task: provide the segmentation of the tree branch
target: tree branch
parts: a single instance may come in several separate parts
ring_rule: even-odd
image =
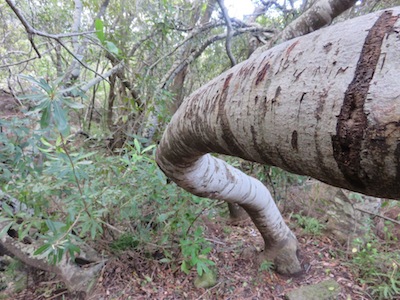
[[[149,72],[161,61],[170,56],[177,51],[178,48],[182,46],[190,40],[192,39],[201,33],[209,29],[211,29],[222,25],[223,24],[208,23],[201,27],[193,30],[184,40],[180,42],[169,52],[158,59],[148,68],[146,76],[148,76]]]
[[[101,74],[99,74],[84,63],[61,41],[61,38],[78,36],[81,35],[85,35],[89,33],[93,33],[96,31],[83,32],[79,33],[61,34],[56,35],[47,33],[37,30],[29,24],[25,18],[22,13],[15,5],[14,0],[6,0],[7,3],[17,16],[25,28],[26,32],[28,33],[28,37],[33,47],[39,58],[41,58],[41,56],[33,41],[33,35],[36,35],[56,40],[80,65],[94,73],[100,77],[106,80]]]
[[[54,34],[50,34],[45,32],[40,31],[31,26],[27,21],[20,10],[16,7],[14,1],[12,0],[5,0],[9,6],[14,12],[25,28],[27,33],[29,34],[36,35],[53,39],[57,40],[61,38],[65,38],[70,37],[79,36],[96,33],[94,32],[96,31],[90,31],[75,33]]]
[[[43,241],[32,238],[28,235],[26,239],[20,240],[11,236],[6,232],[0,239],[0,252],[17,258],[25,264],[45,271],[57,274],[64,282],[70,291],[80,291],[87,292],[91,289],[91,284],[95,282],[102,267],[104,266],[106,259],[100,255],[86,243],[79,244],[81,251],[79,256],[72,258],[64,255],[59,263],[56,265],[50,263],[44,254],[35,255],[35,250],[43,245]],[[33,216],[33,209],[29,208],[17,199],[5,193],[0,188],[0,204],[7,203],[11,208],[13,213],[24,212],[28,216]],[[77,257],[92,263],[84,268],[81,268],[76,261]],[[4,231],[11,224],[8,220],[0,222],[0,231]]]
[[[227,10],[224,4],[224,1],[222,0],[217,0],[218,3],[220,7],[224,18],[226,22],[227,31],[226,40],[226,45],[225,43],[227,54],[231,62],[231,63],[232,68],[235,64],[236,66],[236,60],[233,55],[231,51],[231,40],[234,34],[230,18]]]
[[[199,49],[191,53],[190,57],[185,58],[173,65],[163,78],[161,82],[161,88],[165,88],[168,84],[176,75],[183,68],[189,64],[194,60],[200,56],[208,46],[217,41],[226,38],[227,34],[223,33],[218,35],[213,36],[207,39]],[[233,32],[233,36],[239,35],[248,32],[268,32],[272,33],[273,31],[262,28],[261,30],[259,26],[255,26],[253,27],[243,28],[239,28]]]
[[[400,222],[391,218],[384,216],[384,215],[371,212],[357,207],[354,207],[354,209],[364,213],[384,219],[396,224],[400,225]]]
[[[309,33],[321,28],[331,23],[333,19],[348,9],[355,4],[358,0],[317,0],[311,7],[295,20],[288,25],[282,31],[269,41],[270,42],[266,45],[260,48],[255,52],[260,53],[270,48],[275,44],[279,42],[283,42]]]
[[[30,58],[13,63],[8,64],[0,65],[0,69],[9,67],[13,66],[18,65],[29,62],[30,61],[40,58],[41,57],[32,57]],[[52,51],[55,48],[51,48],[47,50],[42,54],[46,54]]]
[[[121,62],[115,66],[105,73],[101,75],[98,77],[96,77],[84,85],[81,89],[84,92],[88,91],[91,87],[102,81],[102,80],[107,78],[121,70],[124,66],[124,64],[125,63]]]

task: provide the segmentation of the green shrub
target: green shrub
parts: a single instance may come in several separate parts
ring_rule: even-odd
[[[214,264],[207,257],[212,248],[203,236],[203,229],[194,224],[200,216],[204,215],[213,202],[193,196],[179,188],[174,184],[166,184],[166,178],[155,163],[154,156],[155,144],[145,147],[136,139],[126,145],[119,155],[109,155],[106,150],[90,151],[84,147],[75,148],[73,142],[74,136],[69,136],[68,111],[82,107],[72,102],[58,86],[57,82],[50,83],[29,77],[24,77],[37,87],[34,94],[22,98],[22,100],[34,102],[35,106],[24,121],[2,122],[1,126],[6,129],[0,133],[0,144],[4,149],[0,155],[3,171],[0,175],[2,191],[15,198],[26,207],[17,211],[3,201],[1,220],[9,223],[0,234],[5,234],[10,227],[16,230],[20,239],[33,234],[43,242],[41,247],[36,250],[35,254],[46,254],[52,263],[57,263],[67,252],[72,256],[80,251],[79,244],[83,241],[102,239],[105,235],[114,237],[114,241],[110,240],[110,251],[122,251],[130,248],[146,253],[152,253],[156,249],[163,254],[162,263],[178,263],[186,273],[194,267],[200,275],[209,271],[208,267]],[[39,123],[40,129],[35,128],[35,122]]]
[[[324,230],[326,226],[319,221],[318,219],[311,217],[303,216],[299,214],[293,214],[293,216],[297,221],[298,225],[302,227],[305,233],[310,234],[317,236],[322,234],[322,230]]]
[[[390,252],[386,252],[382,250],[381,244],[377,239],[373,239],[368,242],[364,242],[360,239],[356,239],[354,242],[354,247],[352,250],[353,255],[351,263],[356,273],[359,282],[368,286],[367,292],[371,295],[373,299],[393,299],[400,294],[400,259],[400,250],[394,250]]]

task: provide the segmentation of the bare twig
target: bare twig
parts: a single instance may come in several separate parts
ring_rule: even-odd
[[[221,281],[214,286],[206,290],[203,294],[199,296],[196,300],[198,300],[202,299],[205,295],[210,293],[211,291],[212,290],[216,288],[224,282]]]
[[[255,51],[258,53],[270,48],[277,42],[283,42],[299,36],[305,35],[318,29],[330,23],[333,19],[352,6],[358,1],[356,0],[344,0],[330,1],[318,0],[307,10],[299,17],[293,21],[278,34],[271,39],[268,44]],[[276,3],[273,3],[278,7]]]
[[[40,57],[35,56],[37,57],[33,57],[23,60],[13,63],[8,64],[0,65],[0,69],[9,67],[13,66],[18,65],[29,62],[30,61],[40,58]],[[42,54],[45,54],[53,50],[55,48],[52,48],[47,50]]]
[[[225,43],[227,54],[231,62],[231,63],[232,68],[235,64],[236,66],[236,60],[233,55],[231,51],[231,42],[234,32],[233,30],[231,21],[228,14],[227,8],[226,8],[223,0],[217,0],[218,3],[220,7],[224,18],[226,23],[227,30],[226,41],[226,45]]]
[[[391,218],[387,217],[383,215],[371,212],[360,208],[354,207],[354,209],[371,215],[384,219],[396,224],[400,225],[400,222]]]
[[[134,55],[134,54],[141,45],[147,40],[151,38],[160,32],[160,30],[154,30],[148,35],[147,35],[141,39],[136,43],[134,44],[128,54],[128,58]]]
[[[207,30],[217,27],[222,25],[223,24],[212,23],[208,23],[203,26],[199,28],[196,29],[187,36],[184,40],[180,42],[170,51],[169,52],[158,59],[149,67],[146,76],[147,76],[152,69],[161,61],[170,56],[177,51],[178,48],[182,46],[190,40]]]
[[[33,36],[36,35],[56,40],[80,65],[94,73],[100,77],[106,80],[101,74],[96,73],[96,71],[92,69],[84,63],[67,47],[65,45],[61,40],[61,38],[72,37],[94,33],[95,31],[84,32],[64,34],[59,34],[57,35],[51,34],[37,30],[32,26],[28,22],[25,18],[22,13],[15,5],[14,0],[6,0],[7,3],[17,16],[20,21],[25,28],[26,32],[27,32],[29,41],[30,41],[33,48],[37,54],[40,59],[41,55],[36,46],[33,40]]]
[[[201,47],[191,53],[189,57],[184,58],[176,63],[163,78],[161,82],[161,88],[165,88],[171,80],[172,81],[175,76],[185,67],[201,55],[208,46],[215,42],[226,38],[226,33],[222,33],[224,34],[215,35],[209,38],[205,41]],[[263,32],[274,33],[270,30],[262,29],[258,26],[243,28],[239,28],[233,32],[233,36],[239,35],[248,32]]]
[[[38,30],[31,26],[27,21],[20,10],[16,7],[14,1],[12,0],[5,0],[9,6],[14,12],[25,28],[28,34],[36,35],[45,37],[57,40],[63,38],[78,36],[86,35],[95,33],[95,31],[90,31],[74,33],[56,34],[51,34],[41,31]]]

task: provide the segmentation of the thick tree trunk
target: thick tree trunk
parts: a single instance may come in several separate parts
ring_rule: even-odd
[[[245,208],[264,238],[267,257],[274,260],[279,272],[294,274],[301,269],[296,256],[297,240],[284,222],[268,190],[259,182],[207,153],[213,152],[236,156],[253,161],[278,166],[291,172],[310,176],[332,185],[374,196],[390,198],[400,198],[400,26],[399,7],[368,15],[341,23],[289,41],[251,58],[224,73],[195,92],[183,102],[165,132],[157,151],[157,162],[166,175],[183,188],[199,196],[224,200],[238,204]]]

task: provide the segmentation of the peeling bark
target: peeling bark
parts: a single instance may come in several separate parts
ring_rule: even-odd
[[[300,271],[300,265],[296,257],[297,241],[284,222],[269,192],[261,183],[207,153],[212,152],[240,157],[247,160],[278,166],[288,171],[313,177],[329,184],[377,197],[400,199],[400,86],[398,80],[400,76],[400,6],[344,22],[289,41],[257,55],[225,72],[195,92],[185,100],[172,119],[164,134],[157,151],[156,158],[161,169],[180,186],[196,195],[236,203],[245,208],[264,238],[267,257],[274,260],[279,272],[292,274]]]
[[[368,126],[368,118],[364,108],[371,82],[380,57],[383,40],[393,29],[393,27],[399,16],[392,16],[391,11],[385,11],[379,18],[369,31],[364,43],[358,63],[355,71],[355,75],[353,79],[345,93],[343,104],[338,119],[336,131],[336,135],[332,136],[333,153],[339,168],[347,180],[352,182],[353,185],[362,188],[369,184],[368,174],[365,173],[361,164],[361,158],[362,142]]]

